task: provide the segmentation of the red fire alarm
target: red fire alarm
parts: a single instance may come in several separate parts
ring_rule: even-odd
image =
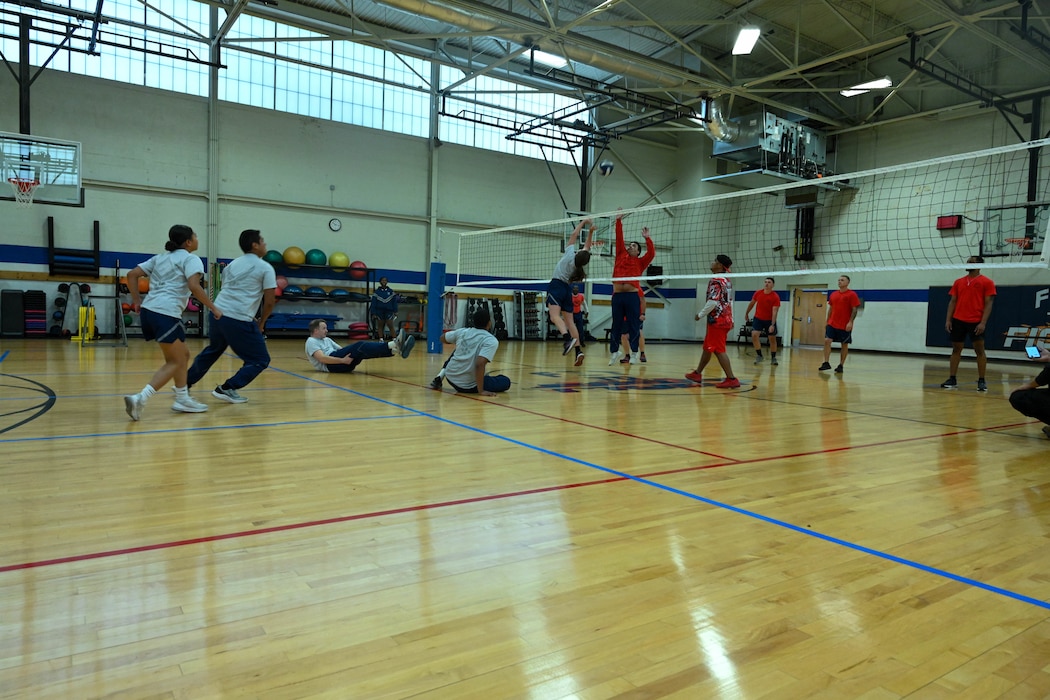
[[[962,216],[960,215],[937,216],[936,226],[937,230],[954,230],[962,228]]]

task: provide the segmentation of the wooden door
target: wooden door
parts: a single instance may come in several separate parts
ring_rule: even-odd
[[[793,300],[792,309],[792,339],[798,339],[800,345],[819,345],[823,344],[827,310],[826,305],[826,291],[819,289],[795,289],[792,295]]]

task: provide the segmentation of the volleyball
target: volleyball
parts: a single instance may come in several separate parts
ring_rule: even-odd
[[[614,163],[610,160],[604,160],[599,163],[599,170],[602,176],[606,176],[610,175],[613,171],[614,167]]]

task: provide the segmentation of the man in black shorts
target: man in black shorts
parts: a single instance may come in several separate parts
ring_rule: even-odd
[[[948,307],[945,327],[950,335],[953,350],[950,359],[950,376],[940,387],[949,389],[958,387],[956,375],[966,339],[971,338],[977,362],[978,373],[977,392],[987,392],[985,373],[987,361],[985,350],[985,334],[986,325],[991,313],[996,290],[994,282],[981,274],[980,268],[967,269],[967,275],[955,281],[950,291],[951,298]],[[967,264],[977,264],[985,262],[980,256],[972,256],[968,259]]]

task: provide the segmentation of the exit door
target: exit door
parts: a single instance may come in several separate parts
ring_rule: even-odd
[[[827,303],[826,290],[804,289],[797,289],[793,291],[792,324],[792,339],[797,338],[801,345],[822,345],[824,340],[827,314]]]

